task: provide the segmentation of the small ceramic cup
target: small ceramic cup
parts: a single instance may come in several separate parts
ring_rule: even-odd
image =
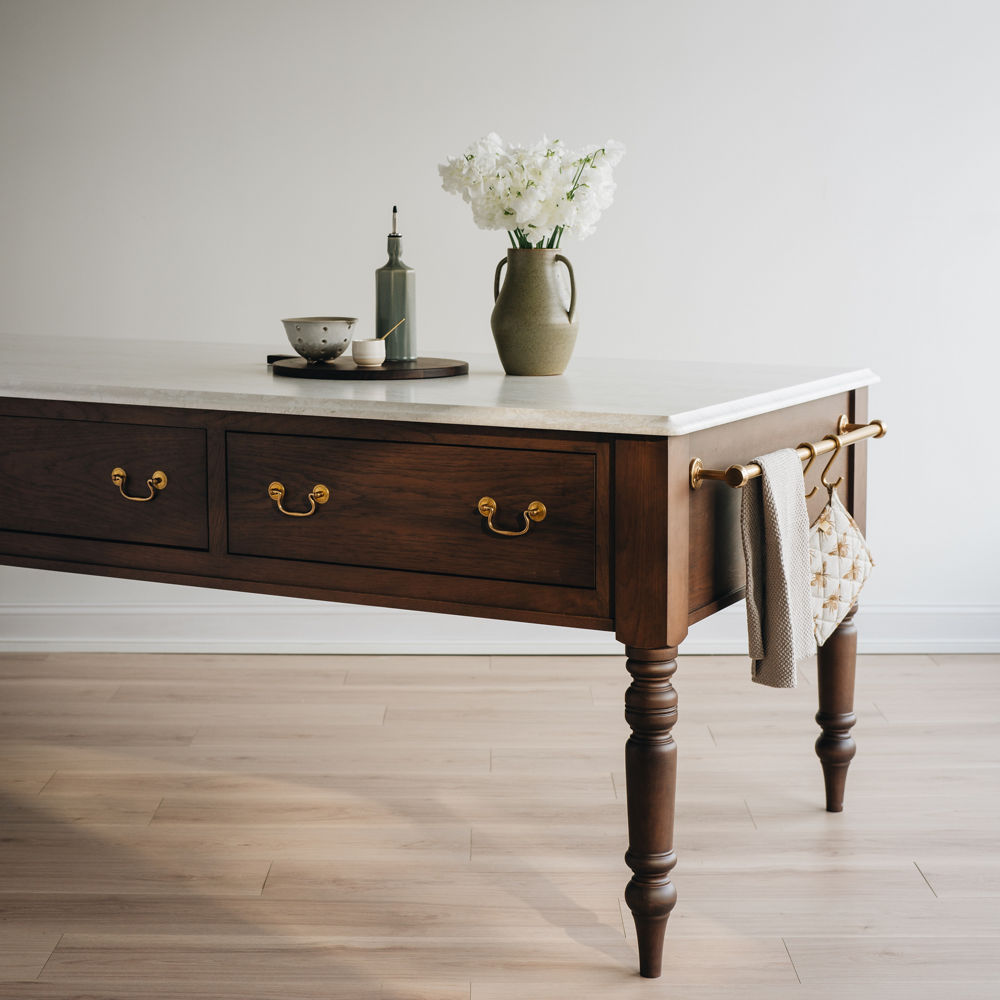
[[[352,356],[356,365],[363,367],[374,367],[379,366],[385,361],[385,341],[380,339],[355,339],[352,343]]]

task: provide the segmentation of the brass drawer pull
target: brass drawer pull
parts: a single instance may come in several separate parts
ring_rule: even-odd
[[[127,478],[127,472],[122,467],[115,467],[111,473],[111,480],[118,487],[121,494],[127,500],[139,502],[146,502],[153,499],[157,491],[162,491],[167,485],[167,475],[162,471],[158,470],[145,482],[149,489],[149,495],[144,497],[132,496],[125,493],[124,488]]]
[[[546,517],[547,511],[545,505],[539,501],[532,501],[523,513],[525,527],[519,531],[510,531],[497,528],[493,523],[493,516],[498,508],[496,502],[492,497],[484,496],[478,502],[479,513],[486,518],[489,529],[496,534],[506,536],[518,536],[526,534],[531,526],[531,522],[540,522]]]
[[[277,481],[272,481],[267,489],[268,495],[276,504],[279,511],[287,516],[298,517],[306,517],[312,515],[316,510],[317,504],[326,504],[330,497],[330,491],[324,484],[316,484],[306,498],[310,501],[310,508],[303,512],[294,512],[283,509],[282,500],[286,492],[283,484]]]

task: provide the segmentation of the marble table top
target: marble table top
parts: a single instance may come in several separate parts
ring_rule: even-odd
[[[334,381],[277,377],[266,367],[267,348],[256,345],[113,339],[0,337],[0,396],[402,421],[660,436],[681,435],[875,383],[879,378],[868,369],[840,369],[815,366],[754,365],[720,362],[651,362],[574,358],[565,375],[550,377],[506,377],[494,355],[465,355],[471,369],[467,376],[401,381]],[[286,349],[274,344],[274,354]]]

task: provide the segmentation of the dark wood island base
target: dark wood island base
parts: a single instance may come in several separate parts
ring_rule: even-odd
[[[688,469],[695,455],[713,468],[828,435],[844,422],[864,422],[870,371],[819,373],[736,366],[621,365],[579,369],[557,380],[505,380],[495,372],[398,385],[298,382],[233,367],[233,349],[224,345],[113,345],[116,373],[87,371],[95,345],[65,339],[46,348],[62,361],[57,371],[37,357],[36,341],[9,342],[0,369],[0,489],[0,564],[609,631],[625,646],[631,683],[625,696],[628,865],[633,874],[624,895],[637,927],[641,976],[661,975],[664,933],[677,896],[671,880],[677,755],[672,729],[677,718],[676,655],[690,625],[741,599],[744,580],[737,491],[721,484],[694,490]],[[852,614],[819,652],[819,753],[831,812],[841,810],[847,769],[856,749],[852,738],[856,632]],[[838,453],[832,475],[844,475],[844,501],[863,529],[866,449],[863,441]],[[608,378],[622,385],[619,409],[608,411]],[[192,349],[198,353],[199,387],[188,385]]]

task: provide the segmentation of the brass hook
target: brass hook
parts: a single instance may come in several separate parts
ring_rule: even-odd
[[[828,482],[826,476],[837,459],[842,448],[843,444],[839,435],[824,435],[824,440],[833,440],[835,443],[835,449],[833,455],[821,474],[821,483],[829,489],[834,489],[843,481],[843,474],[833,483]]]
[[[818,454],[816,446],[809,442],[805,442],[798,445],[798,448],[806,448],[811,453],[803,472],[803,478],[807,475]],[[818,486],[814,486],[812,490],[804,495],[806,499],[811,498],[818,491]]]

